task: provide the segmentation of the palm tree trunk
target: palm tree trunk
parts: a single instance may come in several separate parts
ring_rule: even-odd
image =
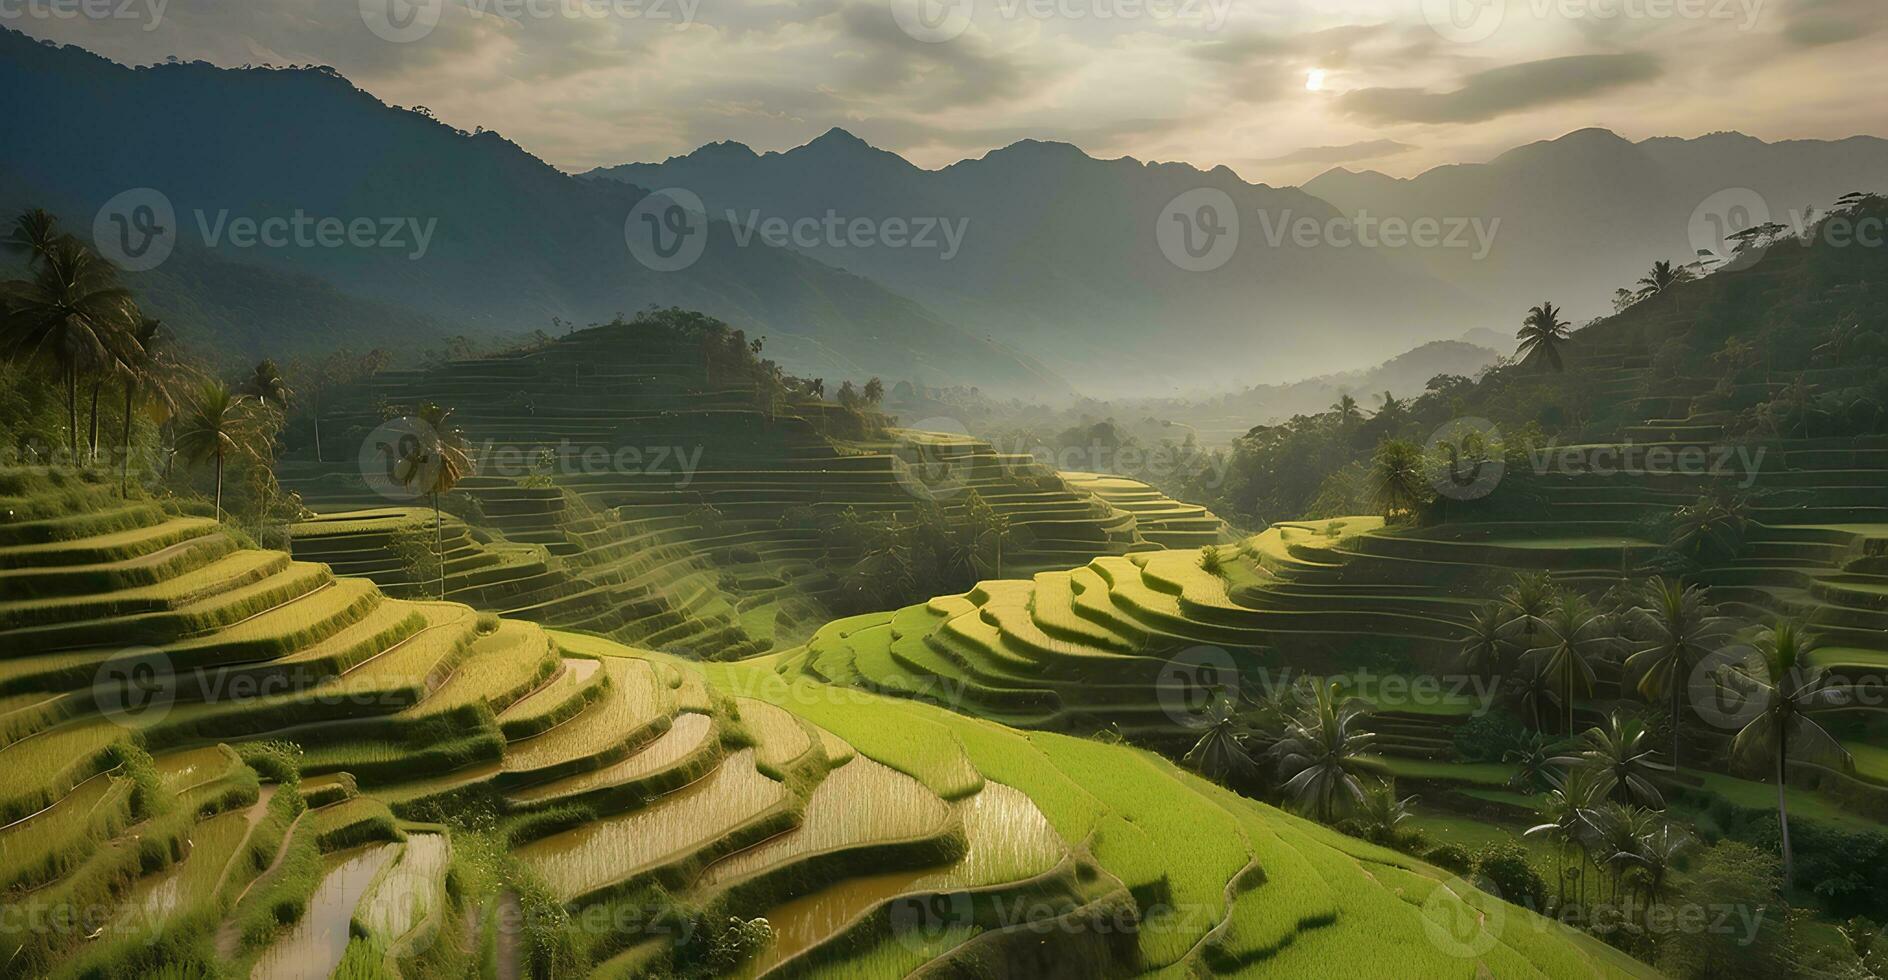
[[[221,522],[223,518],[223,511],[221,505],[223,482],[224,456],[222,452],[218,451],[215,456],[215,508],[217,521]]]
[[[99,444],[99,422],[98,405],[100,392],[103,384],[104,377],[103,372],[93,381],[90,398],[89,441],[89,461],[95,463],[97,459]]]
[[[1786,790],[1787,760],[1787,731],[1779,731],[1778,740],[1778,751],[1776,771],[1782,864],[1783,868],[1783,885],[1787,889],[1793,881],[1793,858],[1788,824]]]
[[[76,365],[67,367],[66,379],[69,437],[70,463],[76,467],[79,459],[77,392],[77,369]]]
[[[443,601],[446,597],[446,579],[444,565],[443,540],[443,527],[440,513],[438,492],[431,494],[435,517],[436,545],[436,554],[438,569],[439,598]]]
[[[128,497],[128,469],[131,452],[132,416],[136,386],[135,379],[129,377],[125,378],[125,396],[122,444],[120,448],[121,455],[121,497]]]
[[[1678,670],[1675,665],[1670,683],[1672,690],[1671,720],[1672,730],[1672,765],[1675,776],[1679,770],[1680,750],[1680,733],[1682,710],[1682,702],[1677,674]]]
[[[314,446],[317,463],[322,461],[321,432],[319,417],[319,404],[318,395],[311,395],[311,411],[313,422]]]

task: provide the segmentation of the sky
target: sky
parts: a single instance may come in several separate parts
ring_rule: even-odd
[[[1888,133],[1888,15],[1881,0],[0,0],[0,24],[135,64],[175,57],[221,64],[329,64],[389,104],[427,107],[452,126],[493,129],[565,170],[663,159],[718,140],[737,140],[762,151],[796,146],[837,125],[926,167],[942,166],[1024,138],[1070,141],[1094,155],[1229,166],[1248,181],[1296,185],[1336,165],[1408,176],[1441,164],[1484,161],[1511,147],[1596,125],[1635,139],[1737,130],[1767,140]]]

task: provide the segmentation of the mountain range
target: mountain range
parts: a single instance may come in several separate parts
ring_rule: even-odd
[[[1737,134],[1633,142],[1597,129],[1519,148],[1486,163],[1443,167],[1409,179],[1335,169],[1298,188],[1250,182],[1228,168],[1093,157],[1070,144],[1026,140],[928,171],[838,129],[782,153],[722,141],[667,160],[567,174],[493,132],[454,130],[420,107],[388,106],[329,68],[222,68],[200,62],[132,67],[0,29],[0,214],[43,205],[85,231],[108,200],[139,187],[159,192],[176,215],[176,252],[159,268],[126,274],[130,285],[172,324],[235,357],[281,356],[337,343],[427,347],[452,334],[495,336],[600,320],[653,305],[698,308],[766,340],[766,354],[804,376],[979,386],[997,397],[1162,397],[1214,387],[1235,390],[1358,369],[1439,338],[1510,336],[1526,307],[1550,298],[1580,320],[1599,314],[1656,259],[1690,260],[1700,228],[1824,205],[1850,190],[1888,190],[1888,140],[1765,142]],[[297,215],[399,222],[426,229],[426,248],[266,247],[223,232],[231,222]],[[664,273],[636,260],[625,238],[650,190],[681,187],[699,196],[709,222],[700,260]],[[1201,230],[1200,194],[1229,203],[1239,226],[1235,247],[1203,266],[1173,253],[1175,222]],[[1455,247],[1380,247],[1345,242],[1367,214],[1472,229]],[[810,237],[773,235],[773,226],[821,229]],[[862,223],[871,245],[849,234]]]

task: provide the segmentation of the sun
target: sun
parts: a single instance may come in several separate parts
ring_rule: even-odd
[[[1312,92],[1323,91],[1327,71],[1320,68],[1314,68],[1307,72],[1305,83],[1305,90]]]

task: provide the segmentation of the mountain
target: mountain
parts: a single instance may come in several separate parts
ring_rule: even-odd
[[[1494,246],[1482,261],[1457,250],[1435,249],[1410,253],[1430,274],[1493,302],[1517,325],[1523,310],[1547,298],[1560,303],[1576,322],[1611,312],[1614,289],[1633,285],[1657,259],[1689,263],[1702,246],[1722,255],[1721,236],[1763,218],[1798,227],[1807,208],[1827,209],[1845,192],[1888,190],[1888,140],[1862,136],[1838,141],[1803,140],[1769,143],[1738,133],[1717,133],[1695,139],[1656,138],[1634,143],[1606,130],[1589,129],[1512,150],[1487,163],[1445,166],[1408,179],[1335,168],[1304,185],[1303,189],[1348,213],[1366,211],[1379,216],[1499,219]]]
[[[737,241],[725,224],[710,224],[701,258],[681,271],[659,272],[635,261],[626,243],[626,223],[646,192],[634,186],[576,179],[491,132],[467,133],[445,126],[424,110],[387,106],[328,68],[226,69],[199,62],[130,68],[83,51],[0,30],[0,204],[13,209],[49,201],[74,229],[86,229],[101,206],[129,189],[154,188],[175,211],[179,256],[194,249],[230,263],[327,284],[342,293],[323,309],[334,318],[403,310],[382,328],[390,332],[418,319],[471,335],[499,335],[549,326],[553,316],[581,324],[650,306],[680,305],[709,313],[767,341],[767,353],[798,373],[836,378],[912,378],[1035,393],[1065,391],[1067,385],[1039,366],[879,285],[785,249]],[[253,330],[285,338],[323,328],[306,316],[228,296],[224,290],[253,291],[267,276],[235,284],[193,275],[175,308],[251,306]],[[298,216],[375,224],[359,246],[332,247],[308,232],[278,248],[239,234],[241,224]]]
[[[1339,215],[1329,204],[1298,190],[1247,183],[1224,166],[1207,172],[1185,164],[1097,159],[1068,144],[1026,140],[938,170],[925,170],[837,128],[800,147],[761,154],[740,143],[716,143],[658,164],[628,164],[587,173],[596,183],[685,188],[700,196],[715,217],[764,230],[771,219],[887,222],[935,219],[962,232],[956,247],[867,247],[814,234],[795,244],[809,255],[876,280],[979,332],[998,336],[1096,395],[1157,395],[1200,384],[1245,385],[1368,364],[1367,349],[1401,348],[1462,331],[1462,318],[1480,305],[1397,257],[1367,248],[1271,239],[1267,232],[1310,218],[1320,228]],[[1165,256],[1157,229],[1173,227],[1170,201],[1203,187],[1218,190],[1236,207],[1240,231],[1228,261],[1208,271],[1185,270]]]
[[[1285,384],[1257,386],[1209,399],[1163,409],[1169,415],[1192,426],[1207,445],[1223,445],[1244,434],[1255,424],[1273,424],[1299,414],[1313,414],[1325,411],[1343,394],[1352,394],[1367,410],[1377,407],[1380,394],[1386,390],[1403,400],[1422,395],[1431,379],[1444,374],[1474,378],[1503,355],[1496,349],[1458,340],[1429,342],[1369,369],[1326,375]]]

